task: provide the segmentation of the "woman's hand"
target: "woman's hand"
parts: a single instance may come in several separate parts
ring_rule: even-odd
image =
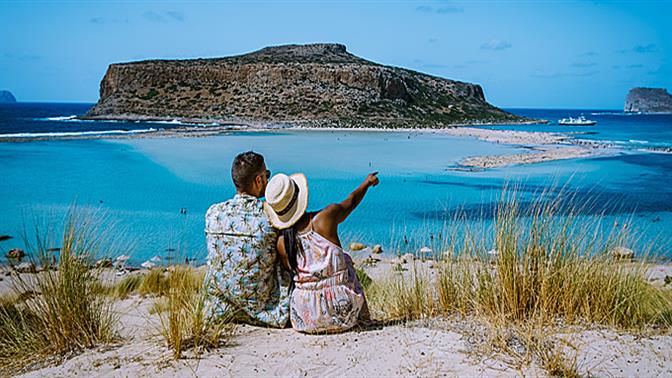
[[[371,173],[366,177],[365,182],[369,187],[373,186],[377,186],[379,182],[379,180],[377,176],[378,174],[377,170],[376,172]]]

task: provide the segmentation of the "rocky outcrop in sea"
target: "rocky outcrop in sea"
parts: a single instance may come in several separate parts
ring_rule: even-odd
[[[0,90],[0,103],[16,103],[17,101],[15,97],[10,91],[6,90]]]
[[[625,112],[658,113],[672,113],[672,94],[671,96],[665,88],[648,88],[638,87],[630,90],[627,96],[624,107]]]
[[[349,53],[343,44],[312,44],[269,47],[244,55],[221,58],[185,60],[151,60],[110,65],[101,83],[99,102],[82,118],[91,119],[145,120],[187,120],[191,122],[268,126],[272,125],[354,127],[437,127],[459,124],[515,123],[533,121],[508,113],[486,102],[481,86],[432,76],[406,69],[382,65],[361,58]]]

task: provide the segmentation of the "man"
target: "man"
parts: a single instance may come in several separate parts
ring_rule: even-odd
[[[267,169],[262,155],[249,151],[236,156],[233,163],[231,173],[237,193],[233,198],[225,202],[212,205],[207,212],[205,217],[208,254],[207,262],[208,266],[205,282],[208,295],[207,306],[209,314],[217,316],[233,316],[236,320],[254,324],[281,328],[286,326],[289,318],[289,306],[290,298],[289,287],[290,277],[280,266],[276,249],[277,233],[270,223],[263,209],[263,203],[260,199],[264,194],[270,175]]]

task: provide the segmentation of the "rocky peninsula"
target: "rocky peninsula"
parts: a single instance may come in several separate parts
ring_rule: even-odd
[[[388,128],[410,127],[437,128],[454,125],[470,125],[504,123],[530,123],[536,121],[508,113],[488,103],[479,85],[436,77],[406,69],[378,64],[353,55],[342,44],[310,44],[268,47],[244,55],[220,58],[185,60],[151,60],[110,65],[101,83],[99,102],[81,118],[97,120],[105,119],[139,121],[174,120],[210,124],[229,124],[259,127],[278,125],[313,127],[365,127]]]
[[[17,101],[15,97],[10,91],[6,90],[0,90],[0,103],[16,103]]]
[[[638,87],[630,90],[627,96],[624,107],[624,112],[659,113],[672,113],[672,95],[664,88],[650,88]]]

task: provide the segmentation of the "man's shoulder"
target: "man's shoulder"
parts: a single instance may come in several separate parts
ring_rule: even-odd
[[[225,201],[213,204],[209,207],[207,213],[229,209],[241,207],[261,207],[261,200],[248,196],[244,196],[235,195],[235,196]]]
[[[246,197],[233,197],[231,199],[211,205],[206,212],[206,227],[209,221],[217,223],[225,219],[232,221],[239,219],[246,219],[245,223],[252,222],[255,229],[259,229],[269,233],[275,234],[276,230],[272,226],[266,213],[263,209],[263,202],[259,199],[253,199]]]
[[[229,201],[225,201],[225,202],[216,203],[210,206],[207,211],[205,216],[206,220],[215,217],[219,214],[223,213],[229,207],[227,203]]]
[[[223,202],[216,203],[211,205],[208,209],[206,213],[207,214],[209,214],[217,211],[221,211],[226,208],[230,207],[231,203],[232,203],[232,199],[230,199]]]

